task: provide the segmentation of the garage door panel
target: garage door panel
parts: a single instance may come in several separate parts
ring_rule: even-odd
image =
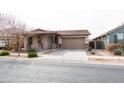
[[[84,38],[63,38],[62,43],[62,48],[65,48],[70,49],[68,48],[73,49],[80,49],[84,48]]]

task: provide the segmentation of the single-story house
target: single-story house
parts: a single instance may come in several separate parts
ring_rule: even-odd
[[[112,43],[124,43],[124,25],[120,25],[122,26],[118,26],[118,27],[111,30],[97,37],[92,40],[94,43],[96,49],[107,49],[107,46]]]
[[[68,49],[82,49],[86,47],[87,44],[88,46],[88,40],[90,33],[88,30],[71,30],[55,31],[51,31],[40,29],[36,29],[31,31],[30,32],[27,37],[26,37],[24,42],[25,42],[24,46],[26,49],[33,48],[38,50],[47,49],[61,48]]]

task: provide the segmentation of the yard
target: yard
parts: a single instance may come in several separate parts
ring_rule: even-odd
[[[91,54],[90,52],[87,52],[88,58],[89,61],[93,61],[102,62],[124,62],[124,56],[116,55],[115,56],[112,52],[105,50],[95,50],[95,54]]]
[[[9,51],[10,55],[4,56],[0,56],[0,60],[11,60],[12,58],[12,62],[14,60],[20,60],[18,61],[25,60],[23,61],[27,60],[32,61],[36,60],[42,62],[42,61],[45,62],[58,62],[62,63],[60,62],[71,63],[81,63],[85,64],[83,63],[98,64],[96,63],[100,64],[104,64],[106,63],[110,64],[108,63],[113,64],[113,63],[116,64],[114,63],[115,61],[117,65],[124,64],[124,57],[122,56],[116,56],[114,55],[110,52],[106,50],[95,50],[95,54],[92,54],[88,52],[86,52],[82,49],[53,49],[49,50],[44,50],[40,52],[37,52],[38,58],[37,55],[34,59],[34,57],[32,58],[28,58],[28,53],[26,51],[22,51],[20,54],[20,55],[19,57],[17,52],[13,52]],[[34,51],[36,50],[32,50],[30,51]]]

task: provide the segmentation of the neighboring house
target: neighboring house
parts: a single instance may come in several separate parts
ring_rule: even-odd
[[[93,39],[94,44],[96,49],[107,49],[107,46],[112,43],[124,43],[124,25],[122,25],[109,31]]]
[[[6,44],[6,41],[5,40],[1,40],[0,38],[0,48],[4,48]]]
[[[4,38],[6,37],[2,38],[4,37],[0,37],[0,48],[6,48],[4,47],[8,46],[9,43],[9,48],[10,46],[13,50],[17,45],[15,44],[17,43],[13,37]],[[23,50],[24,46],[24,38],[26,37],[22,36],[20,38],[20,46]]]
[[[18,28],[7,28],[9,29],[0,30],[0,48],[2,48],[6,46],[8,46],[12,48],[13,49],[15,49],[17,47],[17,43],[16,34],[14,33],[17,33],[17,30],[20,38],[20,40],[19,38],[20,44],[20,48],[22,48],[23,50],[24,46],[24,42],[25,36],[24,35],[20,35],[21,30]],[[19,33],[19,31],[20,31],[20,32]],[[23,30],[23,32],[24,32],[24,31]],[[27,34],[28,34],[28,33],[27,32]]]
[[[40,29],[36,29],[32,31],[31,31],[27,37],[26,39],[25,37],[25,42],[24,47],[30,49],[28,48],[33,48],[38,50],[47,49],[61,48],[68,49],[82,49],[86,47],[87,44],[88,46],[88,37],[90,34],[91,33],[87,30],[72,30],[56,31],[49,31]]]

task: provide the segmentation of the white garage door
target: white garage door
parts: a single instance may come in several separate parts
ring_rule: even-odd
[[[79,38],[63,38],[62,41],[62,48],[69,49],[80,49],[84,48],[84,46],[85,38],[81,37],[82,38],[77,37]]]

